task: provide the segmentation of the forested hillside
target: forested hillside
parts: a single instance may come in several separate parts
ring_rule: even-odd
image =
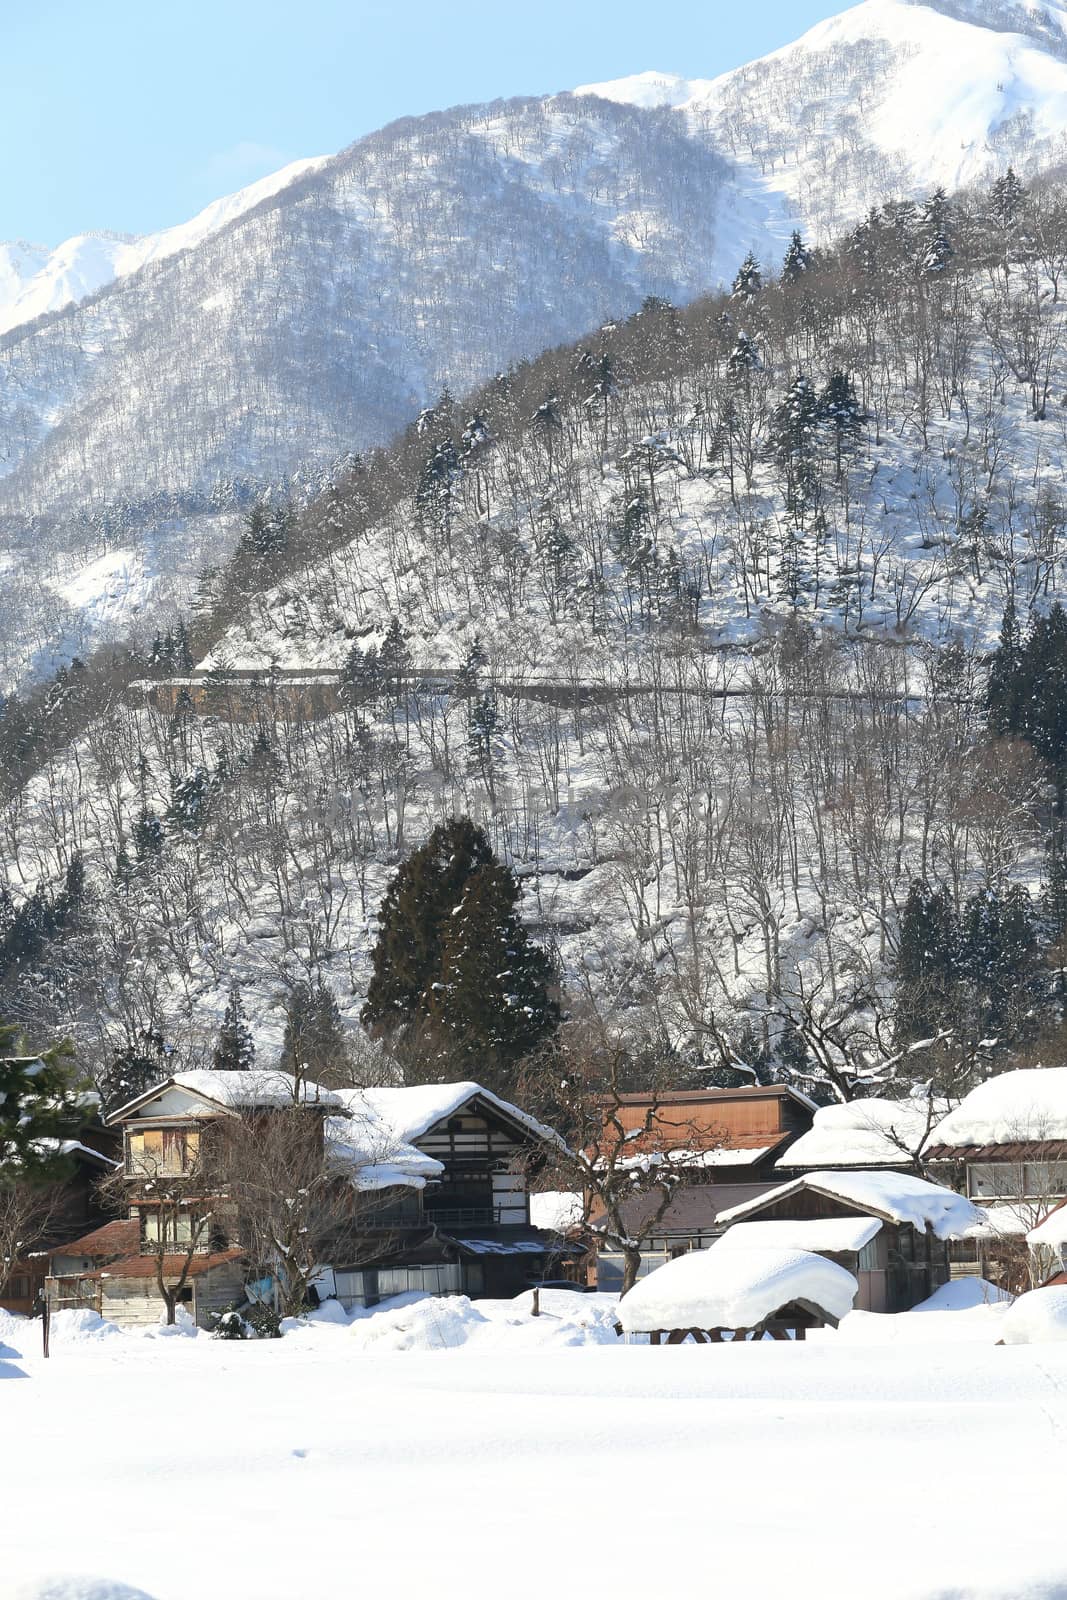
[[[7,579],[0,609],[0,690],[45,679],[61,660],[173,623],[194,595],[201,570],[231,555],[243,517],[258,494],[305,504],[355,453],[384,444],[446,386],[456,394],[609,318],[629,316],[649,293],[683,303],[728,283],[747,249],[779,261],[794,225],[821,247],[857,223],[872,205],[993,182],[1011,163],[1026,182],[1058,172],[1067,156],[1067,13],[1056,0],[864,0],[766,57],[709,81],[652,73],[564,93],[455,108],[390,124],[330,158],[295,164],[176,228],[142,240],[78,238],[44,257],[0,245],[0,300],[13,298],[0,335],[0,559]],[[648,49],[667,48],[651,30]]]
[[[247,518],[237,556],[203,587],[197,612],[140,659],[103,658],[6,711],[1,727],[6,871],[0,1010],[42,1033],[70,1028],[92,1061],[147,1047],[201,1060],[235,985],[264,1050],[280,1042],[293,986],[326,986],[356,1037],[382,896],[399,863],[448,815],[472,816],[522,881],[524,925],[556,962],[566,1016],[590,1015],[685,1076],[778,1075],[839,1098],[935,1078],[944,1088],[1056,1048],[1067,899],[1062,822],[1067,766],[1067,623],[1059,609],[1067,557],[1065,308],[1067,201],[1057,188],[1025,189],[1011,173],[990,190],[886,207],[818,255],[796,237],[784,262],[743,263],[731,293],[677,309],[662,300],[506,374],[461,402],[445,395],[393,448],[368,455],[304,510],[260,509]]]

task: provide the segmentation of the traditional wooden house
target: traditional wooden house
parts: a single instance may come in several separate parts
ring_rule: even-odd
[[[65,1158],[66,1174],[55,1186],[55,1205],[42,1235],[24,1257],[16,1262],[0,1300],[0,1308],[18,1314],[31,1314],[39,1305],[48,1274],[51,1253],[106,1219],[107,1213],[97,1195],[97,1185],[117,1164],[119,1140],[95,1121],[80,1130],[77,1138],[49,1142],[55,1154]]]
[[[350,1141],[371,1135],[379,1147],[397,1153],[386,1161],[386,1177],[399,1160],[409,1180],[397,1189],[393,1208],[380,1218],[381,1251],[368,1263],[365,1238],[359,1241],[361,1260],[347,1262],[338,1254],[333,1272],[336,1297],[346,1306],[367,1305],[404,1291],[508,1298],[553,1274],[562,1260],[581,1255],[582,1246],[567,1241],[560,1232],[531,1224],[528,1176],[537,1165],[539,1152],[558,1139],[551,1129],[474,1082],[462,1083],[341,1091],[349,1121],[329,1124],[333,1137]]]
[[[403,1292],[511,1295],[546,1276],[550,1264],[570,1248],[554,1234],[530,1226],[525,1170],[541,1145],[556,1135],[475,1083],[335,1092],[280,1072],[180,1072],[113,1113],[110,1120],[122,1130],[129,1215],[125,1228],[136,1227],[136,1248],[117,1251],[118,1227],[73,1242],[55,1261],[52,1288],[57,1303],[86,1303],[120,1324],[154,1323],[160,1319],[159,1271],[200,1326],[242,1297],[248,1273],[244,1220],[221,1194],[203,1193],[201,1152],[213,1124],[232,1115],[257,1120],[298,1104],[321,1132],[323,1162],[334,1184],[374,1198],[374,1206],[333,1229],[317,1282],[318,1293],[336,1296],[348,1309]]]
[[[982,1221],[982,1212],[962,1195],[912,1175],[889,1171],[843,1173],[827,1171],[807,1174],[720,1214],[719,1221],[730,1229],[714,1248],[718,1250],[799,1249],[819,1254],[852,1272],[859,1284],[856,1307],[873,1312],[904,1312],[927,1298],[950,1278],[948,1243]]]
[[[1012,1070],[981,1083],[935,1126],[924,1148],[923,1159],[931,1171],[939,1172],[985,1209],[985,1221],[951,1249],[954,1275],[976,1274],[1017,1291],[1027,1287],[1028,1269],[1027,1235],[1067,1196],[1067,1067]]]
[[[675,1167],[686,1171],[688,1181],[675,1192],[665,1213],[652,1223],[659,1206],[656,1194],[637,1195],[622,1207],[627,1233],[642,1242],[642,1277],[673,1257],[707,1245],[722,1234],[718,1213],[768,1191],[780,1180],[775,1165],[808,1130],[818,1107],[807,1096],[785,1085],[622,1095],[604,1114],[618,1117],[628,1134],[632,1134],[634,1155],[656,1151],[668,1152]],[[597,1282],[600,1289],[615,1290],[621,1285],[624,1267],[622,1256],[601,1243],[597,1256]],[[595,1235],[598,1217],[593,1206],[590,1220]]]

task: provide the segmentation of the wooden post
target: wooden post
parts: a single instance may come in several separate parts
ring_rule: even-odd
[[[48,1360],[50,1353],[50,1304],[47,1289],[42,1288],[42,1337],[43,1357]]]
[[[535,1286],[532,1293],[532,1316],[537,1317],[541,1314],[540,1310],[539,1295],[540,1291],[539,1286]]]

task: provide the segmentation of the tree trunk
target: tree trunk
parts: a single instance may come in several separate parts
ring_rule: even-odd
[[[631,1247],[623,1250],[624,1268],[620,1298],[626,1295],[634,1286],[637,1280],[641,1262],[641,1254],[639,1249]]]

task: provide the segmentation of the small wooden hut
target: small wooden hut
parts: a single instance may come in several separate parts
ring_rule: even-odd
[[[715,1245],[676,1258],[640,1280],[619,1303],[619,1332],[649,1334],[652,1344],[711,1343],[741,1339],[804,1339],[810,1327],[834,1326],[852,1308],[858,1281],[842,1267],[813,1252],[767,1248],[743,1252]]]

